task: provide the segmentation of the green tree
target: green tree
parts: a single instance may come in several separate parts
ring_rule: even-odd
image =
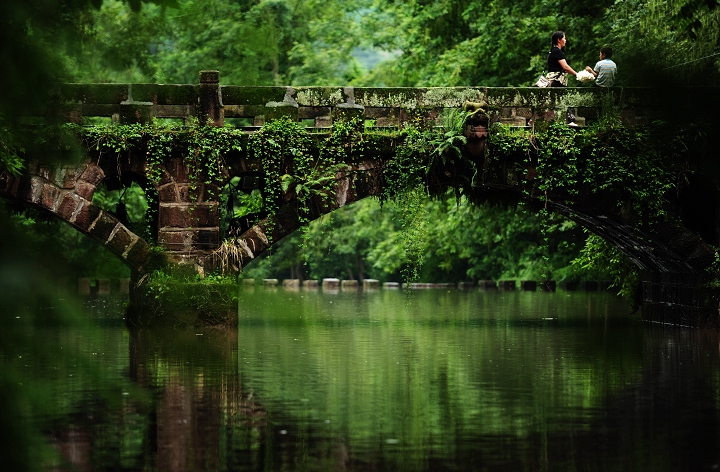
[[[377,0],[369,28],[375,47],[399,53],[396,58],[386,62],[370,74],[365,82],[380,85],[421,86],[460,85],[512,86],[529,85],[544,68],[551,35],[555,30],[565,30],[570,40],[567,50],[570,64],[580,68],[580,64],[596,57],[599,47],[593,34],[593,26],[601,21],[605,10],[613,2],[561,2],[529,0],[518,2],[495,0],[488,2],[459,2],[451,0],[398,2],[391,0]]]

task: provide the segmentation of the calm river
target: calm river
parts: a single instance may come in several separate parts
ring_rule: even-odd
[[[242,288],[238,329],[127,331],[122,318],[122,300],[100,298],[17,311],[4,335],[3,415],[0,419],[4,466],[23,467],[21,451],[30,448],[36,470],[125,471],[700,471],[720,468],[720,337],[717,333],[644,323],[617,297],[606,293],[485,292],[450,290],[418,290],[409,299],[402,291],[335,293]]]

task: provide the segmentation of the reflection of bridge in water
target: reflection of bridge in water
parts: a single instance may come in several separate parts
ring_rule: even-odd
[[[620,197],[599,199],[595,193],[537,192],[538,179],[528,176],[529,156],[521,156],[508,160],[486,158],[487,123],[499,122],[524,127],[543,121],[563,120],[569,110],[573,110],[580,125],[591,123],[610,99],[620,109],[625,125],[644,125],[659,117],[666,120],[704,121],[718,108],[716,91],[690,88],[681,90],[573,88],[561,89],[461,87],[451,88],[256,87],[220,86],[218,72],[202,71],[198,85],[122,84],[65,84],[58,86],[52,106],[34,113],[81,124],[94,117],[123,124],[148,122],[154,118],[184,121],[195,117],[219,127],[231,123],[242,130],[241,148],[222,154],[220,174],[211,178],[193,169],[186,149],[172,149],[161,159],[154,159],[149,134],[142,135],[131,147],[110,153],[89,149],[81,161],[63,165],[44,162],[42,156],[28,155],[27,171],[21,176],[0,175],[0,195],[48,211],[99,242],[124,261],[138,275],[147,270],[150,242],[129,229],[123,216],[93,205],[92,196],[100,184],[110,189],[127,188],[134,181],[157,192],[151,235],[175,263],[190,263],[201,270],[218,268],[217,250],[228,235],[221,233],[220,191],[234,177],[240,191],[267,193],[268,177],[265,166],[274,156],[255,156],[248,152],[247,139],[264,124],[281,117],[307,125],[315,144],[326,138],[332,123],[354,121],[357,134],[368,139],[362,152],[345,148],[333,163],[345,165],[335,170],[332,190],[301,201],[292,187],[284,190],[273,213],[261,214],[232,237],[236,267],[245,265],[272,244],[318,216],[384,190],[386,168],[402,138],[395,132],[406,123],[435,123],[443,110],[462,108],[466,102],[486,105],[476,122],[466,125],[465,162],[473,162],[483,169],[481,180],[469,178],[470,169],[459,163],[428,162],[434,179],[425,183],[436,191],[457,187],[475,201],[499,198],[537,202],[576,221],[617,246],[648,274],[644,298],[654,306],[697,306],[701,303],[696,280],[714,262],[714,252],[709,245],[718,245],[718,173],[711,155],[687,156],[685,182],[678,186],[671,210],[683,224],[663,224],[638,230],[637,222],[623,212]],[[148,179],[148,167],[153,167],[155,180]],[[668,150],[668,159],[675,159],[675,150]],[[361,126],[372,119],[372,129]],[[281,174],[294,172],[287,166]]]

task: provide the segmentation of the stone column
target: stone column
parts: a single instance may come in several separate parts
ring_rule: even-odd
[[[195,270],[201,273],[213,269],[209,254],[219,246],[220,221],[219,206],[219,189],[213,185],[206,185],[202,182],[190,183],[188,164],[181,159],[168,159],[165,164],[165,171],[158,187],[159,206],[158,211],[158,242],[164,247],[169,258],[176,263],[195,264]]]
[[[224,113],[219,82],[219,71],[214,71],[207,70],[199,72],[199,99],[198,118],[202,124],[209,120],[213,126],[220,127],[224,125]]]

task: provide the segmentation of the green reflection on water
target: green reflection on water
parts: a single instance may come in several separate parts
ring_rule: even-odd
[[[121,310],[107,305],[108,299],[88,300],[67,319],[43,314],[49,298],[26,309],[28,319],[2,334],[6,383],[14,381],[14,404],[27,406],[19,416],[4,415],[6,431],[26,431],[13,444],[23,442],[32,462],[61,465],[73,462],[78,470],[269,470],[682,470],[711,467],[718,462],[720,383],[717,335],[640,323],[623,302],[608,294],[450,291],[419,291],[409,299],[400,291],[333,293],[242,288],[238,312],[238,329],[125,330]],[[50,445],[44,463],[38,456],[40,438]],[[30,424],[41,426],[32,440]]]
[[[246,387],[264,394],[266,406],[306,420],[302,424],[288,427],[322,428],[325,421],[355,451],[378,450],[388,445],[404,449],[402,464],[414,463],[418,471],[430,456],[453,457],[453,447],[466,434],[523,437],[555,427],[550,419],[567,416],[567,410],[599,408],[607,396],[638,379],[640,323],[628,316],[626,306],[609,295],[522,293],[420,292],[408,302],[402,293],[390,292],[329,295],[304,292],[280,292],[270,295],[262,290],[241,296],[238,342],[241,380]]]

